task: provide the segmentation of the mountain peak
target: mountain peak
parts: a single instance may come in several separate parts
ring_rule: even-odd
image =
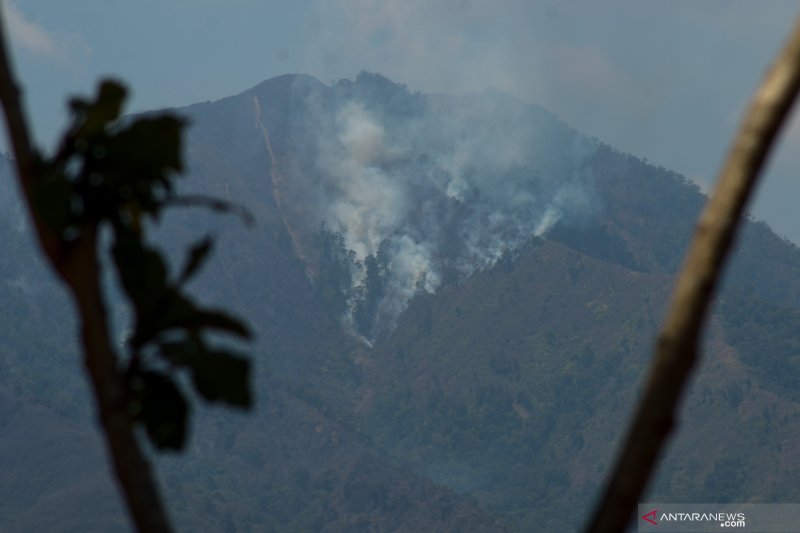
[[[327,86],[315,77],[308,74],[298,73],[287,73],[264,80],[255,86],[241,93],[241,95],[257,96],[278,94],[291,95],[306,95],[315,90],[323,89]]]

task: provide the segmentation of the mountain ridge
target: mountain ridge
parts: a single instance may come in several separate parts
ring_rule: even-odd
[[[257,530],[575,530],[591,506],[645,373],[653,338],[704,197],[687,179],[593,140],[573,140],[580,134],[539,107],[481,92],[465,98],[429,97],[371,73],[332,87],[304,74],[276,77],[231,97],[176,109],[192,121],[185,148],[189,175],[180,190],[217,196],[246,205],[259,222],[249,231],[236,220],[173,212],[158,235],[171,253],[200,232],[217,235],[217,254],[191,286],[204,301],[221,302],[247,318],[258,337],[253,350],[258,408],[246,418],[197,407],[194,436],[185,457],[158,459],[167,498],[177,523],[188,529]],[[748,222],[711,321],[704,361],[681,415],[682,422],[649,496],[698,501],[790,501],[796,498],[798,400],[791,387],[800,376],[800,251],[760,223]],[[78,530],[92,521],[92,499],[110,501],[99,446],[82,458],[85,478],[59,468],[81,454],[77,448],[52,450],[47,440],[66,426],[53,418],[60,408],[85,442],[98,441],[87,411],[78,407],[85,397],[65,299],[51,296],[56,286],[26,290],[47,273],[30,267],[35,255],[9,214],[0,236],[16,254],[0,254],[0,299],[5,302],[0,355],[0,392],[23,413],[45,408],[31,427],[31,453],[8,452],[17,476],[0,481],[0,526],[28,525],[35,530],[40,513],[64,516],[63,530]],[[411,290],[393,327],[376,334],[371,347],[359,341],[343,311],[373,295],[376,305],[353,308],[378,310],[388,290]],[[355,222],[341,214],[357,200],[345,183],[358,178],[380,208],[401,199],[397,217],[381,218],[379,209],[363,209]],[[412,251],[439,271],[440,284],[427,291],[424,276],[391,277],[388,268],[412,273],[397,258]],[[562,213],[541,235],[534,235],[552,205]],[[120,507],[109,503],[106,517],[123,528]],[[11,499],[27,472],[29,499]],[[13,195],[1,194],[0,217],[12,212]],[[359,233],[358,220],[378,223],[378,234]],[[36,336],[36,324],[53,324],[49,335]],[[0,447],[14,445],[14,431],[6,431]],[[365,264],[370,256],[378,267],[370,279]],[[398,189],[394,195],[378,196],[379,186]],[[53,476],[37,486],[33,473]],[[0,422],[14,420],[0,409]]]

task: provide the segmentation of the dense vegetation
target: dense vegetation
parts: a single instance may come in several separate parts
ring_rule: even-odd
[[[167,242],[184,242],[208,231],[217,236],[219,255],[189,286],[202,297],[224,302],[249,320],[256,337],[253,361],[255,406],[251,416],[201,412],[186,456],[161,460],[165,487],[176,522],[185,530],[257,531],[270,530],[352,531],[367,530],[572,530],[582,521],[608,465],[622,426],[634,402],[674,274],[704,197],[682,177],[600,144],[587,163],[598,208],[581,219],[565,220],[464,280],[453,277],[432,294],[419,290],[390,333],[376,337],[372,348],[346,331],[341,318],[349,311],[359,332],[375,332],[375,303],[385,289],[387,261],[377,253],[360,262],[333,228],[301,223],[311,206],[296,205],[290,183],[300,172],[318,172],[307,165],[313,145],[300,143],[292,120],[308,112],[305,96],[331,90],[306,76],[273,79],[241,95],[180,110],[192,120],[186,157],[191,176],[184,189],[246,203],[258,221],[254,230],[243,230],[239,222],[180,213],[162,230]],[[749,222],[706,339],[706,358],[685,405],[680,429],[648,497],[673,501],[796,501],[798,418],[798,349],[800,345],[800,252],[760,223]],[[0,238],[10,253],[0,253],[0,412],[1,526],[12,529],[101,531],[121,527],[120,507],[113,499],[82,396],[66,303],[58,300],[27,243],[11,191],[0,189]],[[396,112],[414,109],[421,97],[391,83],[366,79],[345,84],[343,90],[390,102]],[[556,140],[576,134],[546,112],[489,92],[474,98],[499,98],[520,116],[535,117]],[[256,96],[271,143],[269,152],[253,111]]]

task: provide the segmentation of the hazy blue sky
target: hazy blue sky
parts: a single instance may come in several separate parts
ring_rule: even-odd
[[[519,0],[396,0],[296,0],[289,2],[258,0],[3,0],[7,27],[11,29],[17,66],[38,140],[50,143],[63,122],[65,95],[90,91],[98,77],[112,74],[130,82],[134,96],[131,110],[181,105],[224,97],[244,90],[265,79],[287,72],[308,72],[325,82],[353,76],[363,69],[380,72],[414,90],[455,93],[495,86],[550,109],[570,124],[617,147],[676,170],[705,185],[713,179],[745,103],[800,10],[800,2],[713,1],[657,2],[538,2]],[[800,243],[800,120],[796,115],[784,137],[755,208],[756,217],[766,219],[778,232]]]

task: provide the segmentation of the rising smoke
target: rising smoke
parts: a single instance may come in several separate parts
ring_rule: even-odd
[[[455,97],[416,94],[376,74],[363,73],[354,81],[344,80],[306,97],[304,119],[297,135],[313,154],[302,185],[303,201],[316,206],[317,219],[313,221],[342,236],[346,249],[354,251],[347,322],[368,339],[389,331],[417,291],[435,292],[445,281],[460,281],[476,272],[492,267],[504,254],[514,253],[534,236],[543,236],[559,221],[579,218],[592,210],[591,174],[585,163],[594,151],[593,143],[575,134],[549,113],[495,90]],[[368,282],[367,258],[381,257],[381,294],[368,332],[354,323],[354,314]]]

